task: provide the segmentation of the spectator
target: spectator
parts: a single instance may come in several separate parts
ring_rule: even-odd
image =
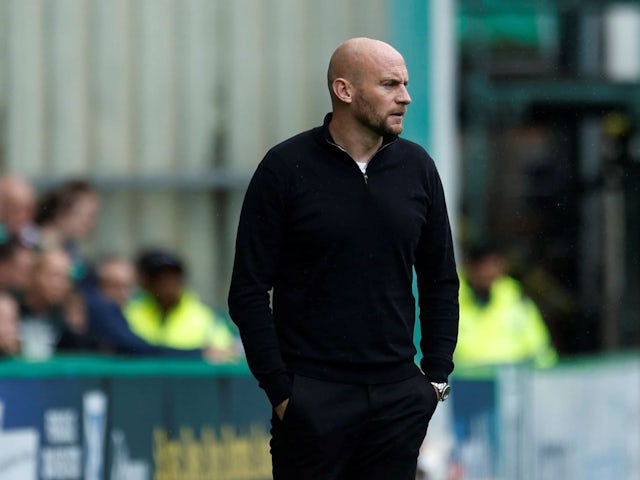
[[[238,356],[235,339],[229,327],[207,306],[200,301],[195,294],[185,286],[185,268],[182,260],[173,252],[160,249],[149,249],[141,253],[136,263],[138,278],[142,289],[139,295],[126,305],[125,314],[131,328],[135,333],[150,343],[180,349],[209,348],[212,360],[217,361],[231,360]]]
[[[31,339],[24,337],[30,334],[49,337],[47,341],[61,348],[67,348],[67,342],[70,335],[82,333],[83,325],[74,322],[67,318],[66,310],[73,293],[71,280],[69,275],[71,260],[68,254],[62,249],[53,249],[39,253],[30,274],[28,283],[24,291],[16,294],[20,309],[22,340],[27,342]]]
[[[8,232],[0,227],[0,290],[13,292],[22,291],[26,288],[35,261],[36,255],[35,251],[16,237],[11,236]]]
[[[558,357],[552,345],[547,327],[537,306],[525,293],[517,280],[508,275],[508,261],[498,247],[487,243],[470,247],[466,253],[463,271],[459,274],[460,278],[459,302],[460,314],[458,341],[454,355],[457,370],[468,382],[454,383],[456,393],[448,407],[452,409],[441,421],[439,427],[442,433],[434,438],[449,440],[437,442],[426,440],[421,449],[419,469],[428,478],[445,478],[456,479],[465,478],[468,471],[496,471],[491,459],[477,455],[472,438],[473,432],[483,431],[492,449],[498,449],[498,423],[489,406],[495,401],[493,395],[493,385],[485,381],[495,366],[518,363],[528,363],[540,367],[552,366]],[[468,380],[475,380],[473,387],[469,387]]]
[[[70,260],[69,256],[62,249],[55,249],[41,252],[37,257],[31,272],[27,286],[20,299],[20,304],[23,317],[45,315],[55,324],[62,326],[64,322],[63,307],[73,289],[69,278]]]
[[[135,266],[128,258],[116,256],[106,256],[99,261],[96,267],[96,278],[98,290],[106,299],[110,300],[120,307],[123,308],[132,295],[136,284],[136,277]]]
[[[12,277],[12,260],[14,247],[14,243],[5,230],[0,227],[0,291],[5,291],[11,288],[13,282]]]
[[[539,310],[535,304],[524,292],[519,282],[507,274],[507,263],[505,258],[495,246],[479,246],[469,250],[466,260],[465,269],[461,276],[460,298],[460,318],[458,342],[454,356],[457,367],[470,367],[525,362],[530,362],[540,367],[550,366],[557,360],[557,354],[552,345],[549,332]]]
[[[39,228],[39,243],[42,248],[64,248],[71,257],[73,264],[72,275],[77,284],[90,278],[88,264],[82,257],[80,253],[80,245],[92,232],[95,226],[99,208],[99,202],[97,193],[87,181],[78,179],[65,182],[61,186],[46,193],[39,200],[35,220]]]
[[[0,224],[4,225],[7,230],[12,236],[19,237],[30,243],[35,242],[33,224],[36,201],[36,195],[32,186],[24,179],[16,175],[9,174],[0,177],[0,204],[2,207],[0,210]]]
[[[20,351],[19,332],[19,322],[18,305],[14,298],[4,292],[0,292],[0,358],[17,355]]]
[[[84,304],[84,313],[87,322],[88,334],[82,342],[87,348],[90,344],[98,351],[109,353],[118,353],[134,355],[157,355],[179,357],[206,357],[207,352],[199,348],[187,349],[175,349],[167,347],[152,345],[133,333],[130,329],[122,309],[131,296],[135,283],[135,269],[133,265],[126,257],[108,256],[100,260],[96,266],[97,288],[86,288],[82,290],[82,297]]]

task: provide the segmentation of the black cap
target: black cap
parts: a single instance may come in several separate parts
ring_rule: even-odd
[[[144,275],[152,277],[162,272],[169,270],[184,274],[184,266],[183,262],[179,256],[171,251],[160,249],[150,249],[144,251],[140,254],[136,263],[139,271]]]

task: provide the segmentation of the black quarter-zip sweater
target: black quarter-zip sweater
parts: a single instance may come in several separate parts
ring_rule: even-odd
[[[272,148],[259,165],[246,192],[237,233],[235,261],[229,295],[229,311],[240,332],[250,369],[274,406],[290,396],[292,373],[338,382],[372,384],[399,381],[415,374],[413,333],[415,318],[415,303],[412,291],[413,267],[417,274],[421,325],[422,369],[430,380],[444,382],[453,369],[452,357],[458,330],[458,283],[451,234],[441,182],[432,159],[421,146],[397,137],[386,137],[363,174],[354,160],[330,139],[328,114],[324,125],[300,134]]]

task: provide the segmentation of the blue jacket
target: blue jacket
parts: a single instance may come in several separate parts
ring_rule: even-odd
[[[203,352],[199,349],[176,349],[150,344],[132,332],[122,311],[118,305],[95,290],[91,289],[84,292],[84,298],[90,336],[101,346],[114,349],[118,353],[137,355],[154,355],[180,357],[201,357]]]

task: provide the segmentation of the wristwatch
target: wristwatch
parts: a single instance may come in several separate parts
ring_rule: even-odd
[[[439,401],[444,402],[449,396],[451,392],[451,387],[448,383],[444,382],[443,383],[431,382],[433,386],[437,391],[439,395]]]

